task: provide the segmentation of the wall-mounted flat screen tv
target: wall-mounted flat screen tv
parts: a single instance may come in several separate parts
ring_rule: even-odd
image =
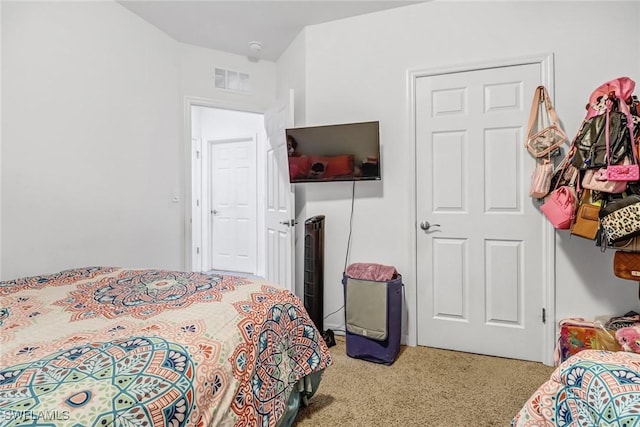
[[[381,180],[379,121],[352,123],[286,129],[288,152],[290,183],[374,180]]]

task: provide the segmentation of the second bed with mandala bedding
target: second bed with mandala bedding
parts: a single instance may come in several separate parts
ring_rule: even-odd
[[[287,404],[300,381],[312,375],[318,376],[332,361],[328,349],[297,297],[274,285],[239,277],[157,270],[130,270],[113,267],[91,267],[64,271],[56,274],[28,277],[0,283],[0,413],[0,426],[33,424],[35,418],[42,423],[71,422],[76,425],[218,426],[279,426],[286,417]]]
[[[552,374],[550,379],[540,386],[528,400],[512,421],[512,427],[598,427],[602,426],[617,427],[640,427],[640,354],[625,352],[612,352],[601,350],[583,350],[560,364]]]

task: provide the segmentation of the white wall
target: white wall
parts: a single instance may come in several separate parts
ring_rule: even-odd
[[[413,158],[409,119],[408,70],[446,67],[550,53],[555,55],[555,98],[555,107],[568,134],[575,134],[584,114],[584,106],[591,91],[604,81],[626,74],[640,82],[639,38],[594,37],[591,29],[602,28],[604,16],[616,16],[616,28],[634,28],[638,26],[640,4],[631,2],[548,2],[483,2],[435,1],[306,28],[305,39],[305,97],[306,125],[373,120],[380,120],[383,180],[375,183],[357,183],[352,247],[348,263],[362,261],[394,265],[404,276],[408,303],[415,308],[415,278],[411,247],[413,228],[410,223],[411,169],[406,166]],[[612,251],[601,253],[591,241],[569,237],[566,232],[559,232],[557,242],[557,317],[582,316],[588,318],[602,314],[621,314],[631,309],[639,310],[636,284],[614,278],[612,271]],[[325,257],[325,313],[341,308],[343,301],[340,281],[345,262],[351,200],[351,183],[308,184],[296,192],[305,192],[305,217],[326,214]],[[329,327],[342,327],[343,312],[339,312],[324,322]],[[604,60],[593,59],[600,52]]]
[[[306,101],[305,97],[306,81],[306,31],[304,28],[282,54],[276,64],[277,78],[276,85],[277,97],[287,97],[290,89],[294,90],[295,115],[294,120],[295,126],[301,126],[305,124],[306,118]]]
[[[222,106],[263,112],[274,103],[276,88],[276,66],[274,62],[261,60],[253,61],[243,56],[228,53],[180,43],[180,67],[181,71],[180,84],[180,89],[183,96],[213,100]],[[227,91],[214,88],[214,71],[216,67],[250,74],[251,92]]]
[[[112,265],[177,268],[181,265],[181,205],[171,203],[172,194],[180,190],[180,171],[176,159],[182,155],[178,147],[180,106],[176,43],[120,6],[112,2],[26,3],[3,2],[3,41],[2,182],[2,272],[4,277],[56,271],[60,269],[90,265]]]
[[[266,61],[251,62],[244,57],[180,44],[115,2],[2,2],[2,138],[0,170],[2,216],[1,220],[0,263],[3,279],[87,265],[113,265],[177,269],[185,268],[185,247],[190,247],[187,233],[190,201],[188,126],[185,122],[185,97],[203,98],[223,104],[263,110],[275,100],[275,63]],[[212,88],[215,66],[250,73],[254,92],[241,94],[224,92]],[[179,203],[171,203],[175,195]]]

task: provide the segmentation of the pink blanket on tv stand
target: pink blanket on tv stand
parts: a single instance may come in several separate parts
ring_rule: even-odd
[[[365,280],[380,281],[389,281],[397,277],[397,273],[395,267],[372,263],[353,263],[346,268],[345,274],[350,278]]]

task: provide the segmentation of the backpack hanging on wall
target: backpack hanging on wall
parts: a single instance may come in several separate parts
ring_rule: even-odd
[[[635,137],[634,123],[628,103],[632,102],[635,82],[627,77],[621,77],[602,84],[591,93],[587,107],[587,112],[574,141],[576,151],[573,161],[573,165],[582,170],[606,168],[610,165],[616,165],[624,162],[626,158],[632,158],[632,141]]]

